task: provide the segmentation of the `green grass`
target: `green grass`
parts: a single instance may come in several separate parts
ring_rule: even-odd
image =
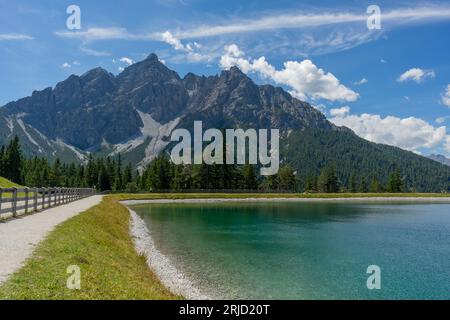
[[[61,224],[42,242],[37,247],[31,258],[27,260],[25,266],[12,276],[0,289],[0,299],[176,299],[181,298],[171,294],[158,280],[148,267],[143,256],[139,256],[136,252],[129,234],[129,214],[127,209],[112,197],[105,197],[102,203],[71,219]],[[66,271],[69,265],[78,265],[81,269],[81,290],[69,290],[66,286],[66,282],[69,275]]]
[[[0,188],[11,188],[15,187],[18,188],[22,188],[22,186],[15,183],[5,178],[1,177],[0,178]]]

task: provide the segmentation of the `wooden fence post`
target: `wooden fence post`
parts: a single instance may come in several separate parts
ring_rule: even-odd
[[[28,212],[28,207],[29,189],[27,186],[25,189],[25,214],[29,213]]]
[[[42,211],[45,207],[45,188],[41,188],[42,200],[42,204],[41,202],[42,207]]]
[[[38,202],[37,204],[38,198],[38,188],[34,188],[34,197],[33,195],[34,201],[34,212],[37,212],[38,210]]]
[[[4,190],[0,189],[0,211],[1,211],[3,196],[3,191]]]
[[[13,189],[12,196],[12,209],[13,217],[16,217],[17,213],[17,188],[14,187]]]

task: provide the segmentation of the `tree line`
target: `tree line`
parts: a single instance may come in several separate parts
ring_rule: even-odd
[[[63,163],[58,159],[50,163],[46,158],[34,157],[28,160],[22,155],[19,138],[15,137],[7,146],[0,147],[0,175],[16,183],[31,187],[93,187],[100,191],[118,191],[134,192],[208,190],[258,190],[268,192],[318,192],[325,193],[346,192],[359,193],[374,192],[403,192],[405,178],[398,169],[390,173],[386,185],[376,179],[372,179],[352,173],[344,184],[338,177],[334,165],[327,165],[320,170],[320,175],[308,174],[300,175],[288,164],[281,166],[277,174],[265,177],[258,175],[259,171],[257,165],[230,165],[224,164],[202,165],[174,165],[167,154],[163,153],[155,158],[141,173],[134,169],[130,163],[124,164],[120,154],[110,157],[94,157],[90,155],[86,164]]]

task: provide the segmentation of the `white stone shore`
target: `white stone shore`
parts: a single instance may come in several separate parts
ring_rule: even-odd
[[[450,203],[450,197],[358,197],[352,198],[349,197],[345,198],[207,198],[203,199],[199,198],[193,199],[152,199],[130,200],[120,202],[126,205],[151,204],[152,203],[159,204],[182,203],[209,203],[232,202],[311,202],[362,202],[367,203],[365,202],[391,203],[389,202],[402,203]]]
[[[145,255],[147,263],[150,268],[156,275],[164,286],[172,292],[173,294],[180,295],[189,300],[209,300],[209,297],[201,293],[171,262],[169,258],[164,255],[157,249],[149,231],[144,221],[133,210],[129,209],[131,218],[130,229],[130,233],[134,243],[137,253]]]

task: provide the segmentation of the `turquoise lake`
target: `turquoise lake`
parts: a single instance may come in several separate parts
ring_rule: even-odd
[[[450,204],[421,204],[317,202],[252,202],[248,203],[229,202],[221,203],[146,204],[131,206],[145,221],[158,249],[203,292],[214,298],[266,299],[450,299]],[[381,289],[369,290],[365,284],[369,276],[366,272],[369,265],[378,265],[381,270]]]

